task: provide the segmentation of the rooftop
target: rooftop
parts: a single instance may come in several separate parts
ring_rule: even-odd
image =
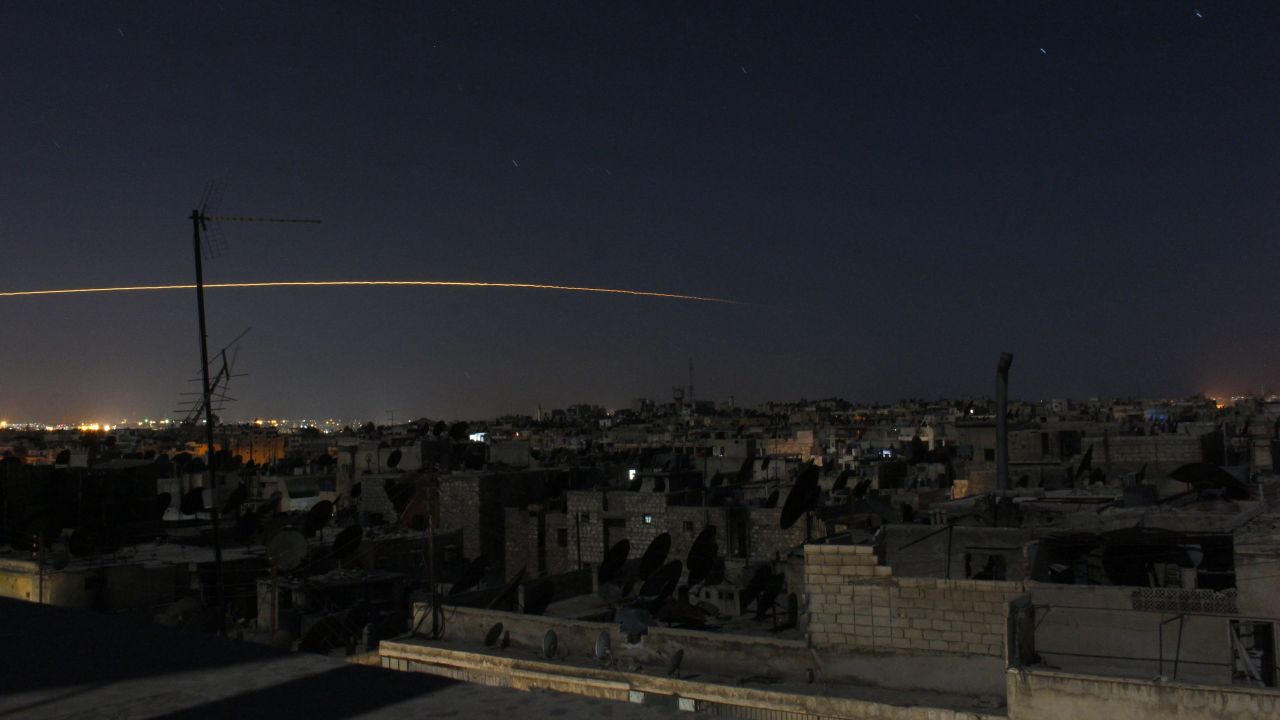
[[[308,654],[281,654],[264,647],[163,627],[122,617],[0,599],[0,626],[3,630],[4,649],[0,656],[0,717],[45,718],[272,718],[342,718],[479,717],[530,718],[604,716],[619,720],[651,720],[677,715],[675,711],[568,695],[539,694],[468,684],[422,674],[397,672]]]

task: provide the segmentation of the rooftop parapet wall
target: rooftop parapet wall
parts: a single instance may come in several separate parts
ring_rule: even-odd
[[[809,602],[808,639],[812,647],[829,651],[923,651],[1004,657],[1009,602],[1025,592],[1021,582],[894,577],[890,567],[879,565],[871,546],[805,545],[805,578]]]
[[[1280,693],[1274,690],[1229,686],[1201,685],[1143,679],[1114,678],[1050,671],[1009,669],[1007,676],[1009,720],[1074,720],[1078,718],[1124,718],[1134,720],[1162,720],[1169,717],[1184,720],[1249,720],[1280,717]]]

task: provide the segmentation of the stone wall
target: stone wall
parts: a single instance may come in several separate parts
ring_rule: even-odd
[[[768,562],[782,559],[790,551],[803,545],[806,540],[806,517],[801,517],[791,528],[784,530],[780,528],[781,507],[775,508],[751,508],[749,520],[750,536],[748,558],[750,562]],[[814,520],[813,534],[821,535],[823,531],[819,529],[817,521]]]
[[[539,564],[537,540],[538,512],[523,508],[505,508],[505,566],[508,577],[525,568],[527,577],[535,577],[539,575]]]
[[[441,531],[462,530],[463,554],[469,560],[484,554],[489,561],[486,579],[491,582],[500,582],[505,578],[506,545],[505,540],[506,534],[505,515],[499,492],[501,481],[497,476],[474,473],[456,473],[440,478],[439,483],[440,505],[440,527]]]
[[[441,531],[461,530],[463,535],[463,552],[465,557],[474,558],[480,554],[480,486],[478,476],[444,476],[440,481],[440,504],[442,508],[440,527]]]
[[[609,494],[610,509],[619,509],[625,512],[625,537],[629,540],[633,556],[638,557],[644,552],[653,539],[669,529],[667,498],[665,494],[650,492],[622,492]],[[623,537],[614,537],[612,533],[609,538],[609,543],[615,543]],[[669,559],[683,559],[682,556],[675,555],[673,542],[673,551]],[[645,522],[648,515],[649,522]]]
[[[809,604],[808,636],[812,647],[830,650],[923,651],[983,655],[1003,657],[1009,602],[1023,593],[1023,584],[1013,582],[894,577],[889,567],[879,565],[871,546],[805,545],[805,580]]]
[[[603,531],[603,505],[605,501],[605,494],[597,491],[570,491],[566,495],[568,539],[568,555],[576,559],[580,550],[582,563],[599,564],[605,554]]]
[[[1145,436],[1122,436],[1110,435],[1099,437],[1087,437],[1082,440],[1082,451],[1093,445],[1092,463],[1094,467],[1110,468],[1111,473],[1134,472],[1144,464],[1148,465],[1148,477],[1157,476],[1156,471],[1167,471],[1189,463],[1199,462],[1204,459],[1203,436],[1199,435],[1166,434]]]

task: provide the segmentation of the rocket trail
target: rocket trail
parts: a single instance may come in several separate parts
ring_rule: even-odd
[[[205,289],[232,288],[320,287],[379,286],[496,288],[546,290],[620,295],[739,305],[743,303],[729,299],[663,292],[533,283],[460,281],[366,280],[350,280],[346,281],[280,281],[224,283],[205,283]],[[187,290],[196,288],[194,284],[173,284],[169,285],[146,285],[15,291],[0,291],[0,298],[17,297],[157,291]]]

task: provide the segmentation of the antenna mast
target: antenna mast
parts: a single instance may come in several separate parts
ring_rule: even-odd
[[[216,572],[215,604],[218,615],[218,631],[220,635],[226,635],[224,579],[220,533],[219,507],[214,462],[214,421],[212,405],[212,388],[210,382],[206,314],[204,293],[202,231],[207,231],[207,223],[209,219],[242,222],[262,222],[319,224],[320,220],[310,220],[229,216],[208,216],[206,212],[209,189],[207,189],[199,209],[194,209],[189,217],[192,223],[201,365],[201,379],[205,426],[207,483],[211,493],[211,515]]]

